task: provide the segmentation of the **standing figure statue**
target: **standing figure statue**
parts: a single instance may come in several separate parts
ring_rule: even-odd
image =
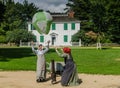
[[[32,41],[32,50],[37,56],[37,60],[36,73],[36,81],[38,82],[42,82],[46,80],[46,64],[45,55],[44,57],[45,53],[49,50],[49,45],[50,41],[46,42],[49,44],[44,48],[46,49],[43,49],[43,45],[41,43],[36,51],[34,48],[33,43]]]

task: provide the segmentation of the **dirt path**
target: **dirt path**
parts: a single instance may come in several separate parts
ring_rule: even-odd
[[[58,77],[57,78],[58,83],[53,85],[51,84],[51,80],[49,80],[46,82],[40,83],[36,83],[36,75],[35,77],[36,73],[33,71],[14,71],[16,72],[12,71],[14,72],[8,71],[0,71],[0,88],[64,88],[61,85],[59,81],[60,81],[60,76]],[[72,88],[120,88],[120,74],[119,76],[105,75],[93,75],[83,74],[79,74],[79,76],[82,81],[82,82],[79,86],[69,87]],[[48,75],[47,78],[51,77],[49,76],[51,75],[47,74]]]

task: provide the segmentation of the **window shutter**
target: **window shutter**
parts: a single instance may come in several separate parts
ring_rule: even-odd
[[[71,29],[74,30],[75,30],[75,23],[71,23]]]
[[[37,40],[36,36],[34,34],[33,39],[33,41],[36,42]]]
[[[64,23],[64,30],[68,30],[68,24],[66,23]]]
[[[54,23],[52,23],[52,30],[55,30],[56,28],[56,24]]]
[[[68,36],[66,35],[64,35],[64,42],[67,42],[68,40]]]
[[[44,36],[40,36],[40,42],[44,42]]]

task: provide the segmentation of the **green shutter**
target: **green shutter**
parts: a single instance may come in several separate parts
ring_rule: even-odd
[[[44,42],[44,36],[40,36],[40,42]]]
[[[71,29],[74,30],[75,30],[75,23],[71,23]]]
[[[54,23],[52,23],[52,30],[55,30],[56,28],[56,24]]]
[[[68,30],[68,24],[66,23],[64,23],[64,30]]]
[[[36,36],[34,34],[33,39],[33,41],[36,42],[37,40]]]
[[[68,36],[66,35],[64,35],[64,42],[67,42],[68,40]]]

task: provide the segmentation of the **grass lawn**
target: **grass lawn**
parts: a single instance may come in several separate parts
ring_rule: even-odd
[[[109,74],[120,75],[120,48],[116,48],[112,49],[113,48],[107,49],[97,50],[94,48],[72,48],[72,52],[74,60],[77,65],[77,69],[79,73],[83,73],[98,74]],[[36,68],[36,57],[33,53],[31,49],[32,48],[0,48],[0,68],[1,72],[3,70],[35,70]],[[56,61],[63,61],[63,58],[59,58],[54,49],[50,49],[48,53],[46,55],[46,61],[49,62],[53,59]]]

